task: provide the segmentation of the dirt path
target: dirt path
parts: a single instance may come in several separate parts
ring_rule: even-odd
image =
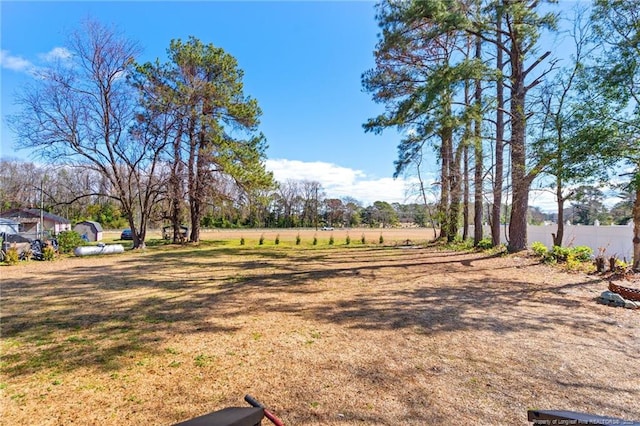
[[[429,249],[354,245],[322,248],[182,247],[98,258],[73,258],[52,263],[38,262],[0,269],[2,331],[1,424],[169,424],[230,405],[243,405],[242,396],[252,392],[290,424],[526,424],[526,409],[566,409],[640,420],[640,312],[597,305],[593,299],[607,287],[598,277],[560,273],[523,256],[495,257]]]

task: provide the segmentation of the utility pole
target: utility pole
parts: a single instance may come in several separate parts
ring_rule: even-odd
[[[318,228],[318,185],[316,182],[315,189],[315,218],[314,223],[315,221],[315,229],[317,232]]]
[[[44,184],[46,178],[46,174],[44,174],[42,179],[41,182],[41,193],[40,214],[39,233],[38,237],[40,240],[44,240],[44,227],[43,229],[44,223],[44,194],[43,190]]]

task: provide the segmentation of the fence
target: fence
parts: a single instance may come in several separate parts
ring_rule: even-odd
[[[576,225],[564,225],[564,231],[563,246],[589,246],[597,256],[602,250],[605,256],[614,256],[630,262],[633,258],[633,224],[629,225],[596,226]],[[527,230],[529,246],[534,242],[538,241],[550,248],[553,244],[552,234],[557,232],[557,224],[539,226],[529,225]],[[501,233],[501,242],[506,243],[506,231],[503,226]],[[490,228],[484,227],[484,236],[490,235]],[[473,235],[472,227],[469,235]]]

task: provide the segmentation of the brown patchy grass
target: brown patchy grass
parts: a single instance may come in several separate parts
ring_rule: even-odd
[[[0,400],[3,425],[113,424],[170,424],[228,406],[243,406],[242,396],[250,392],[277,413],[288,424],[526,424],[526,409],[565,409],[640,420],[638,367],[640,358],[640,312],[597,305],[594,299],[607,285],[595,276],[563,273],[523,256],[495,256],[402,246],[404,239],[422,243],[432,237],[429,230],[384,230],[385,246],[378,244],[380,231],[367,231],[368,246],[360,244],[361,231],[350,231],[351,244],[346,247],[344,231],[334,231],[335,246],[328,246],[329,232],[301,231],[302,245],[295,247],[296,231],[265,231],[265,246],[258,246],[260,231],[211,232],[204,237],[212,241],[198,246],[168,246],[111,256],[63,259],[52,262],[33,262],[1,268],[1,354]],[[315,233],[320,240],[317,247],[309,243]],[[274,246],[275,235],[280,233],[281,245]],[[245,246],[239,247],[240,234],[247,240]]]

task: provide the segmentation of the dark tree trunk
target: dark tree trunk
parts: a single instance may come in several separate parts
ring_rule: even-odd
[[[181,155],[181,137],[178,135],[175,139],[173,145],[173,162],[170,179],[169,179],[170,203],[170,218],[173,230],[173,236],[172,240],[174,244],[182,240],[182,236],[180,226],[182,222],[182,209],[181,211],[183,196],[182,190],[183,166]]]
[[[204,211],[203,209],[205,200],[205,187],[207,176],[207,168],[209,164],[206,158],[205,149],[201,145],[196,162],[196,166],[194,188],[194,194],[192,198],[191,213],[191,227],[190,242],[199,242],[200,226]]]
[[[449,229],[447,237],[447,242],[453,242],[457,236],[459,231],[459,225],[462,202],[461,204],[462,190],[462,176],[461,163],[464,149],[467,144],[460,143],[452,156],[452,160],[450,163],[450,201],[449,216],[448,220],[449,224]],[[449,145],[453,147],[453,128],[447,128],[446,132],[450,140]]]
[[[475,159],[474,164],[475,168],[474,179],[474,246],[477,246],[483,238],[483,173],[483,154],[481,128],[482,122],[480,113],[482,98],[482,89],[480,79],[476,79],[475,84],[475,92],[474,97],[475,103],[478,109],[477,113],[477,117],[474,122]],[[476,45],[475,58],[481,61],[481,37],[476,37]]]
[[[524,182],[516,183],[514,178],[513,193],[513,198],[511,214],[511,218],[509,226],[509,238],[508,251],[513,253],[527,249],[527,225],[528,203],[528,191],[529,185]]]
[[[513,195],[513,204],[510,218],[509,231],[509,243],[508,248],[509,252],[517,252],[527,249],[527,225],[528,201],[530,182],[526,169],[526,125],[525,102],[526,90],[524,84],[525,73],[523,69],[522,42],[518,35],[515,31],[512,37],[513,45],[510,50],[511,79],[511,99],[510,103],[511,127],[511,139],[510,143],[511,153],[511,168]]]
[[[557,229],[556,234],[553,234],[553,245],[561,247],[564,235],[564,208],[565,198],[563,197],[562,190],[561,180],[559,178],[557,184],[557,189],[556,193],[558,209]]]
[[[637,188],[636,191],[634,204],[633,211],[634,231],[633,238],[633,251],[634,255],[633,264],[633,269],[638,270],[640,269],[640,188]]]
[[[463,177],[464,192],[463,199],[463,234],[462,236],[463,240],[467,240],[469,237],[469,199],[470,195],[469,164],[469,151],[468,146],[466,143],[464,148],[463,163],[463,168],[464,166]]]
[[[498,8],[497,23],[497,32],[496,39],[497,41],[496,66],[499,76],[496,82],[496,100],[497,104],[496,115],[495,165],[493,180],[493,202],[491,214],[491,233],[493,246],[498,246],[500,243],[502,199],[503,183],[504,135],[504,85],[502,81],[501,73],[504,68],[501,31],[502,19],[500,10]]]
[[[449,217],[448,212],[449,208],[450,188],[450,165],[452,153],[451,146],[450,147],[451,139],[450,141],[442,131],[441,136],[441,192],[440,201],[438,209],[438,213],[440,225],[440,232],[439,239],[444,239],[448,240],[449,226]]]
[[[191,242],[199,242],[200,224],[200,220],[202,216],[201,207],[200,202],[191,207],[191,222],[192,230],[191,228],[190,238],[189,238]]]
[[[199,238],[199,229],[195,235],[194,231],[196,228],[196,224],[193,219],[197,219],[197,215],[193,210],[198,208],[198,202],[197,198],[198,194],[197,183],[198,178],[196,169],[197,163],[198,147],[194,131],[194,122],[192,121],[190,125],[189,134],[189,148],[188,171],[188,176],[187,180],[189,197],[189,203],[191,227],[190,241],[194,241],[194,238]]]
[[[469,161],[469,142],[471,138],[471,125],[468,120],[465,124],[465,130],[462,143],[463,143],[463,160],[462,158],[463,166],[463,232],[462,239],[466,241],[469,237],[469,200],[470,196]],[[467,80],[464,87],[465,105],[469,108],[471,101],[469,92],[470,88],[470,82]]]

